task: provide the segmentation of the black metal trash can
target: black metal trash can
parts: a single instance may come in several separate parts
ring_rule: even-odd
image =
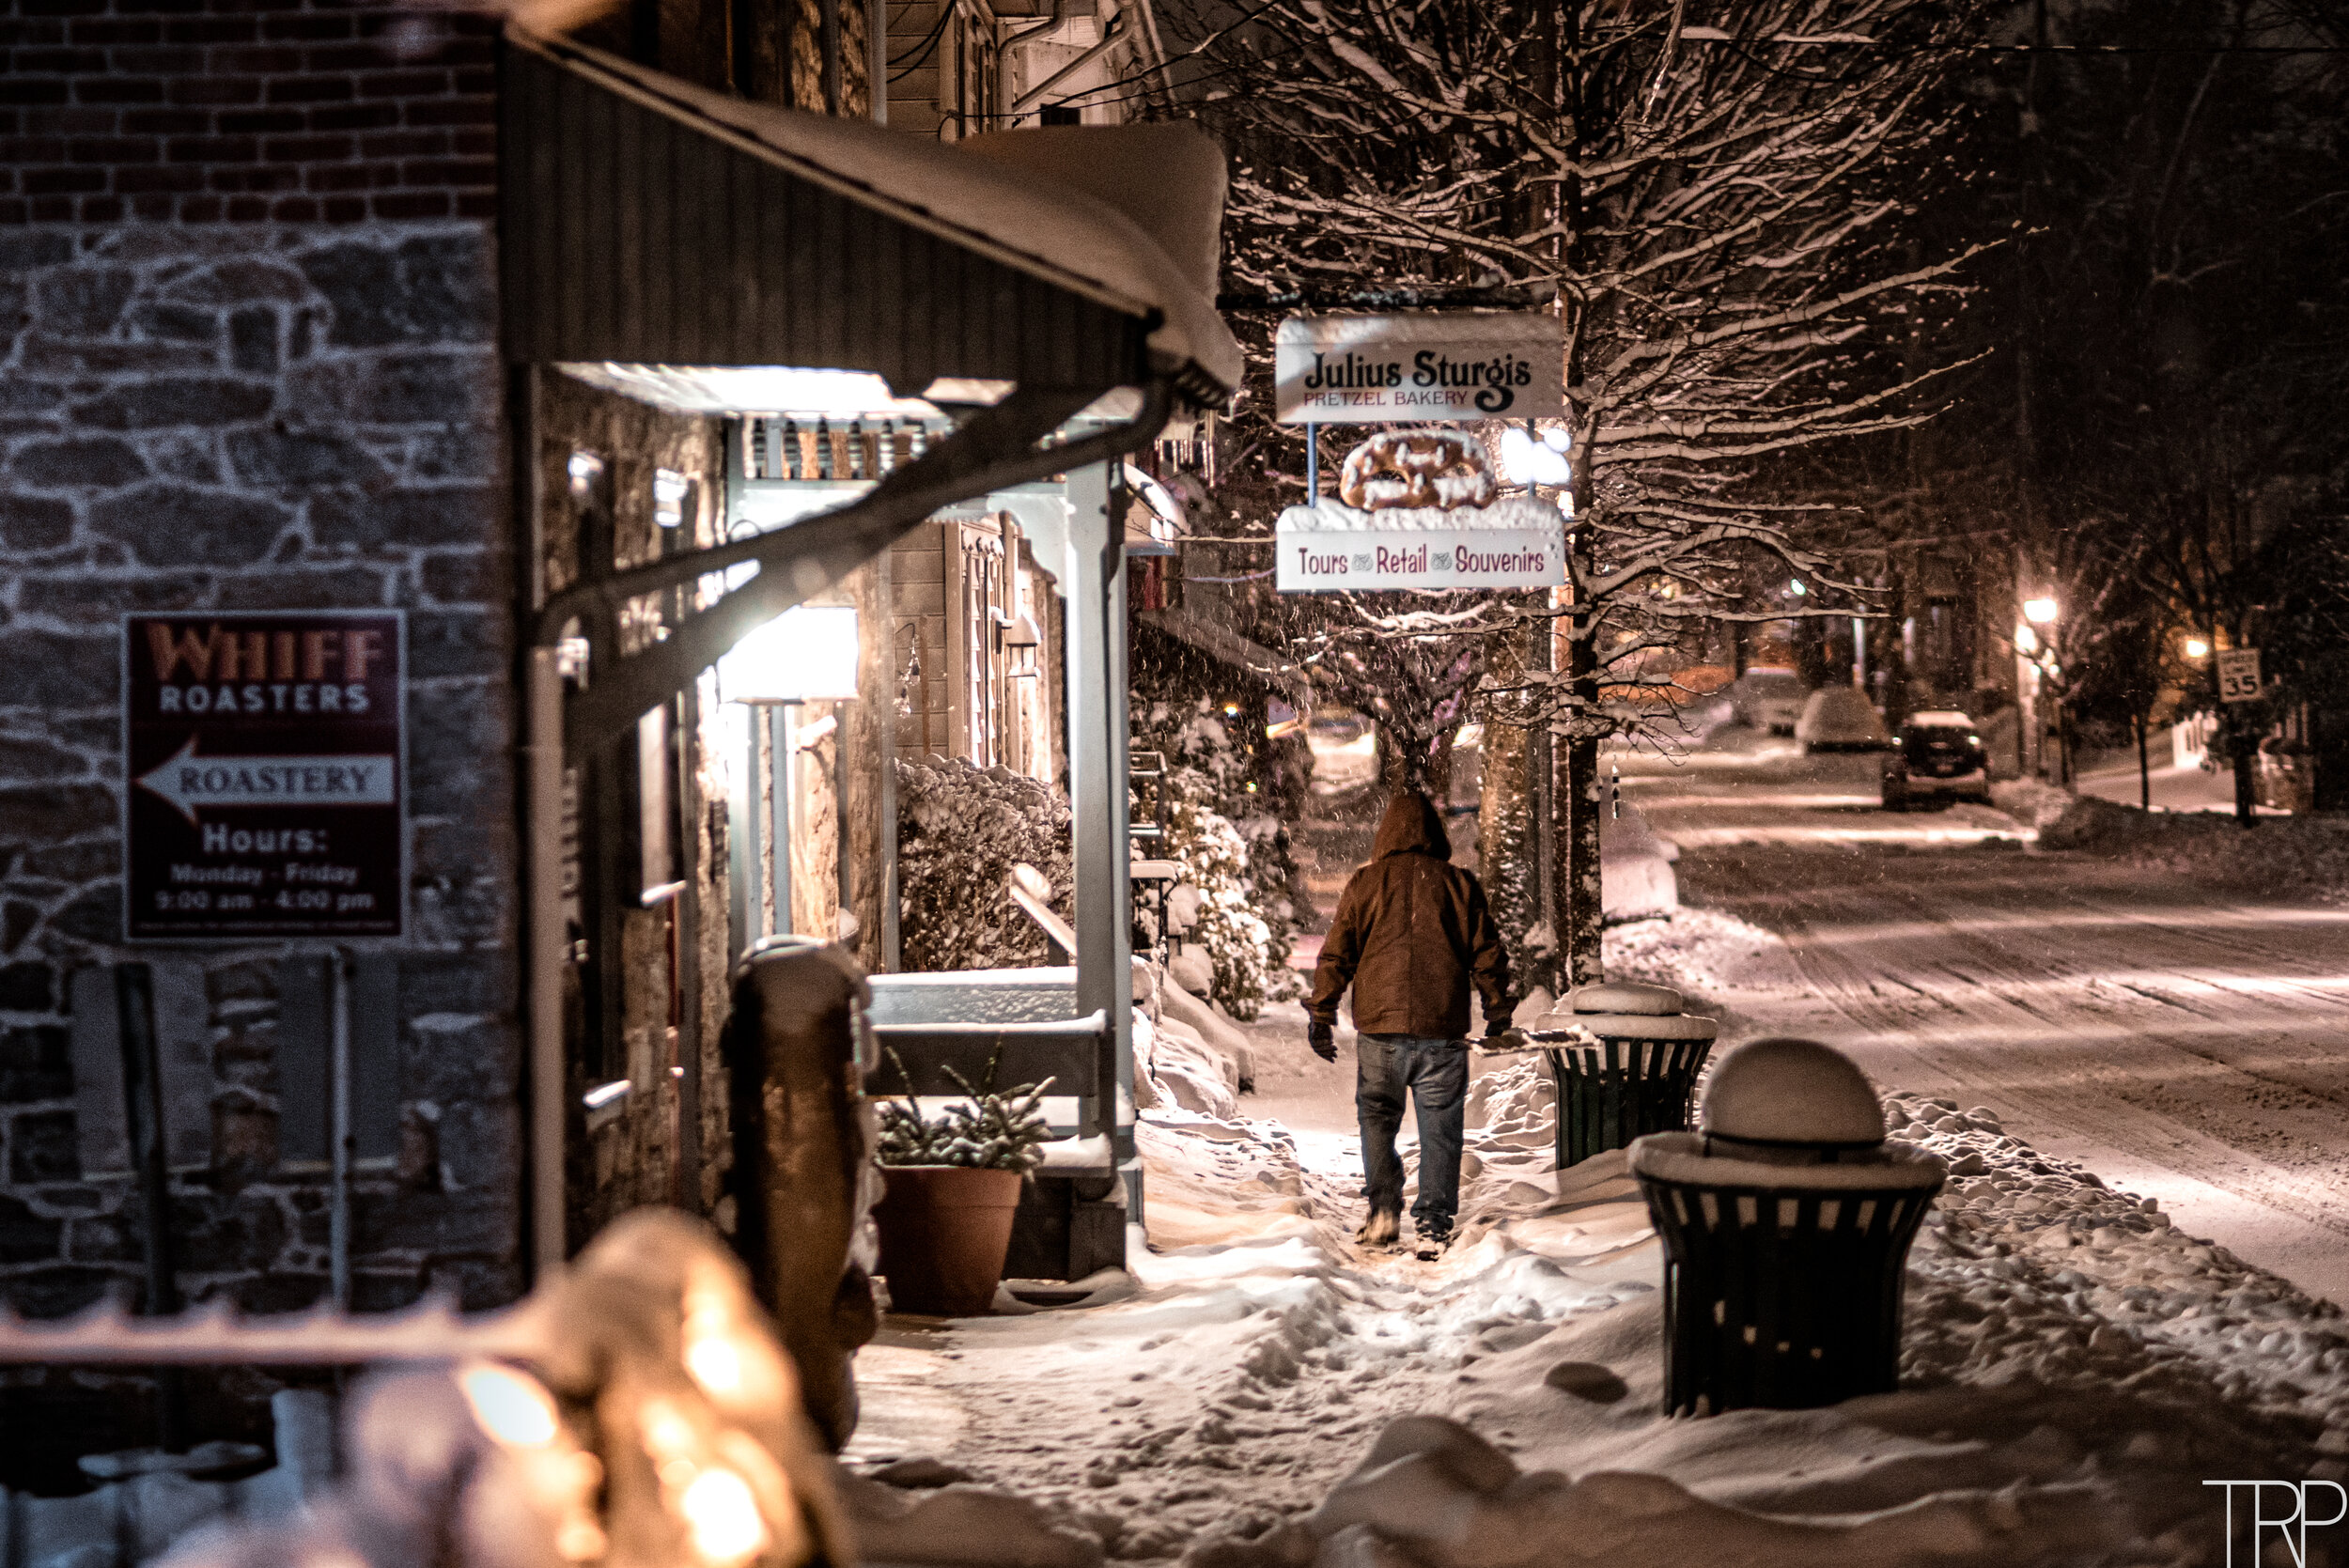
[[[1897,1387],[1906,1253],[1944,1177],[1938,1159],[1894,1143],[1855,1162],[1787,1167],[1706,1153],[1703,1136],[1686,1132],[1644,1137],[1634,1145],[1630,1163],[1665,1249],[1666,1410],[1672,1414],[1709,1414],[1740,1407],[1806,1408]]]
[[[1573,1024],[1598,1037],[1596,1046],[1580,1042],[1571,1031],[1535,1027],[1527,1034],[1546,1051],[1557,1092],[1556,1165],[1560,1170],[1648,1134],[1688,1128],[1695,1083],[1719,1032],[1715,1019],[1682,1015],[1680,994],[1667,987],[1625,983],[1587,986],[1574,994]]]

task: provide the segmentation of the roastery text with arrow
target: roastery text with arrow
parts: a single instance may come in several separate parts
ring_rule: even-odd
[[[193,737],[174,757],[137,779],[139,784],[168,801],[194,824],[199,809],[299,804],[306,806],[377,806],[394,804],[397,759],[389,755],[198,757]]]

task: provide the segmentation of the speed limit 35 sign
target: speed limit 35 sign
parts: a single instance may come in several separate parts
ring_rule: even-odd
[[[2219,700],[2226,702],[2244,702],[2257,700],[2262,694],[2261,651],[2255,647],[2218,651],[2215,656]]]

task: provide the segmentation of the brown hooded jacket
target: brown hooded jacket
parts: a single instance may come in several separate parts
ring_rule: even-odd
[[[1392,797],[1374,840],[1372,862],[1356,871],[1344,889],[1316,969],[1309,1012],[1315,1022],[1333,1024],[1339,997],[1352,985],[1354,1023],[1361,1032],[1462,1039],[1470,1029],[1469,985],[1472,978],[1483,999],[1486,1032],[1507,1029],[1515,1003],[1510,994],[1507,959],[1483,890],[1474,876],[1449,864],[1450,844],[1435,808],[1423,794],[1408,790]]]

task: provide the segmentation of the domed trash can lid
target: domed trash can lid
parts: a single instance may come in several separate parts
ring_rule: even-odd
[[[1819,1042],[1788,1036],[1751,1041],[1728,1051],[1715,1065],[1700,1109],[1699,1132],[1705,1137],[1750,1147],[1834,1152],[1879,1148],[1887,1132],[1879,1100],[1864,1075],[1846,1056]]]
[[[1577,1014],[1656,1016],[1679,1015],[1684,1009],[1683,994],[1672,987],[1637,982],[1599,983],[1579,987],[1571,994],[1571,1010]]]
[[[1535,1040],[1572,1040],[1578,1028],[1602,1039],[1708,1042],[1717,1037],[1719,1026],[1715,1019],[1683,1014],[1684,997],[1672,987],[1633,982],[1615,982],[1585,986],[1576,990],[1558,1009],[1534,1021],[1531,1033]]]

